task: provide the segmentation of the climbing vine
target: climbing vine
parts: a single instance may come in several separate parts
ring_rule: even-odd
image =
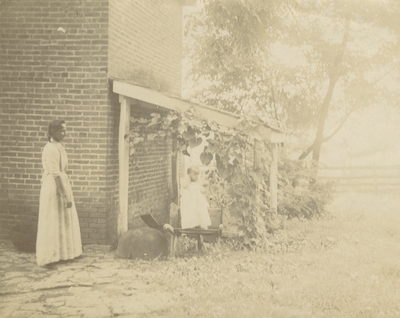
[[[132,157],[135,158],[135,150],[139,144],[151,140],[165,140],[172,137],[174,146],[172,150],[190,156],[190,148],[194,148],[205,142],[204,150],[199,157],[204,166],[211,166],[207,173],[208,184],[207,195],[218,207],[223,207],[230,217],[237,220],[237,227],[243,244],[248,247],[256,247],[262,245],[262,239],[265,235],[278,227],[272,222],[274,217],[269,212],[270,193],[269,188],[270,165],[271,161],[270,151],[260,151],[256,166],[254,162],[254,137],[261,137],[259,128],[265,124],[260,118],[239,117],[237,127],[231,128],[220,126],[212,120],[205,118],[194,109],[190,109],[185,112],[176,111],[163,114],[157,113],[151,113],[148,117],[132,118],[133,126],[128,136]],[[309,219],[325,215],[325,207],[332,198],[332,186],[318,183],[315,177],[315,171],[310,167],[305,167],[303,161],[290,160],[289,158],[281,158],[278,179],[278,185],[279,203],[278,212],[282,216],[289,218]],[[266,139],[258,138],[262,149],[266,149],[270,146]],[[306,181],[306,185],[297,186],[298,180]]]
[[[209,171],[208,176],[214,187],[219,183],[219,191],[213,191],[209,196],[215,196],[218,192],[223,199],[214,198],[214,201],[224,205],[231,215],[238,217],[242,221],[239,230],[246,244],[250,246],[256,244],[259,237],[263,236],[266,231],[265,225],[266,213],[269,208],[269,172],[270,158],[269,151],[260,152],[260,159],[256,169],[254,169],[254,133],[259,125],[263,125],[262,120],[242,117],[238,120],[238,124],[234,129],[220,126],[215,122],[204,117],[193,108],[185,112],[174,111],[166,114],[153,113],[147,118],[132,118],[133,127],[128,136],[132,156],[135,157],[135,146],[148,140],[165,139],[171,136],[176,142],[173,151],[177,151],[190,156],[189,150],[200,145],[205,141],[206,145],[200,156],[201,162],[206,166],[211,164],[216,168]],[[261,140],[267,148],[267,143]]]

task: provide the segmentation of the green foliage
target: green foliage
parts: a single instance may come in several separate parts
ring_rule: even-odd
[[[237,230],[244,246],[252,248],[260,244],[261,238],[266,236],[270,221],[269,208],[270,199],[269,184],[269,170],[271,159],[267,141],[261,141],[264,151],[259,152],[260,158],[259,163],[255,170],[254,163],[254,139],[252,135],[265,123],[261,120],[248,117],[241,117],[238,126],[234,128],[219,127],[216,123],[204,118],[193,109],[183,112],[171,112],[165,115],[153,113],[148,119],[143,118],[133,119],[135,125],[129,136],[132,149],[139,143],[147,139],[164,138],[171,135],[177,142],[176,150],[189,156],[188,147],[197,147],[204,139],[207,143],[200,157],[204,165],[213,165],[207,173],[208,191],[206,195],[212,205],[219,208],[223,207],[226,213],[237,220]],[[279,185],[280,203],[279,213],[288,217],[312,218],[323,214],[325,205],[329,200],[328,193],[324,187],[312,182],[313,176],[310,169],[303,168],[300,162],[285,160],[280,165]],[[307,191],[298,195],[292,185],[296,180],[305,178],[308,182]]]
[[[219,209],[224,208],[227,206],[230,199],[227,191],[228,185],[227,181],[220,176],[215,169],[211,169],[206,171],[205,195],[210,204],[211,208],[217,208]],[[225,212],[224,219],[227,214]]]
[[[269,187],[265,181],[269,173],[270,156],[268,151],[262,152],[258,169],[253,170],[254,139],[252,135],[257,129],[265,124],[262,120],[247,117],[242,117],[238,126],[234,128],[219,127],[216,123],[203,117],[192,108],[184,113],[176,112],[171,112],[164,116],[154,113],[147,119],[143,118],[133,119],[135,123],[134,127],[128,136],[132,150],[130,154],[134,154],[135,145],[148,139],[161,138],[171,136],[177,140],[176,150],[188,155],[188,147],[196,147],[205,139],[208,144],[201,155],[201,159],[204,165],[209,165],[211,161],[215,163],[215,171],[210,173],[209,177],[214,187],[218,184],[222,187],[221,191],[217,191],[221,196],[215,199],[216,204],[223,204],[231,213],[242,220],[242,224],[239,230],[242,236],[249,239],[249,245],[255,242],[256,238],[264,235],[266,231],[264,221],[267,207],[265,203]],[[220,182],[214,182],[217,178]]]
[[[281,159],[279,170],[279,182],[278,201],[279,199],[278,210],[279,214],[283,215],[290,219],[294,218],[305,219],[310,219],[322,217],[327,213],[326,207],[333,199],[334,193],[333,184],[329,183],[322,183],[318,181],[316,168],[300,160]]]
[[[315,167],[307,166],[304,161],[283,158],[279,161],[278,176],[278,215],[270,215],[269,208],[270,197],[269,188],[269,175],[264,175],[260,183],[252,183],[252,180],[245,179],[243,183],[230,183],[220,177],[215,171],[211,170],[208,175],[209,185],[207,195],[218,206],[224,206],[229,212],[225,221],[228,232],[235,231],[240,235],[234,240],[237,247],[261,248],[268,243],[266,229],[275,231],[283,227],[283,220],[296,218],[301,220],[321,218],[327,215],[327,206],[334,198],[334,191],[333,184],[327,183],[321,183],[317,181]],[[258,194],[254,197],[249,189],[258,185]]]
[[[398,105],[399,96],[389,83],[398,81],[398,58],[400,30],[397,20],[400,12],[400,5],[395,1],[386,2],[369,0],[363,1],[331,0],[324,1],[304,0],[253,0],[249,1],[231,0],[199,1],[198,9],[188,16],[185,31],[189,69],[185,83],[191,83],[190,98],[215,107],[236,113],[260,115],[279,120],[295,135],[306,135],[311,131],[315,131],[315,137],[309,146],[303,144],[303,158],[312,152],[315,160],[319,159],[321,144],[329,140],[342,126],[352,112],[367,106],[380,103]],[[386,81],[391,75],[393,81]]]
[[[195,83],[202,83],[200,89],[195,85],[191,90],[193,98],[215,107],[237,113],[253,113],[266,110],[271,111],[269,100],[271,96],[269,90],[264,88],[269,86],[269,79],[263,64],[268,53],[268,47],[264,42],[270,38],[270,28],[277,20],[274,0],[262,1],[257,0],[245,1],[229,0],[231,1],[208,1],[200,2],[201,9],[188,17],[185,32],[188,45],[186,55],[191,62],[191,68],[189,72],[189,78]]]

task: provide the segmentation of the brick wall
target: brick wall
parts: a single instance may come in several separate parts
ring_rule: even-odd
[[[176,0],[123,1],[110,0],[0,0],[0,152],[0,237],[7,237],[11,227],[21,220],[33,222],[37,220],[41,173],[41,152],[47,141],[47,126],[52,119],[61,118],[66,120],[68,133],[66,148],[69,158],[69,171],[80,222],[83,244],[96,243],[102,244],[114,242],[116,237],[118,202],[118,143],[119,109],[118,96],[112,92],[112,78],[123,78],[139,84],[180,96],[181,77],[181,4]],[[141,152],[138,166],[131,164],[130,177],[130,226],[136,225],[139,208],[144,205],[143,211],[154,213],[163,222],[168,215],[163,213],[169,204],[170,163],[169,159],[170,142],[150,142]],[[168,158],[161,162],[159,158]]]
[[[41,172],[41,151],[47,140],[46,135],[48,122],[57,118],[66,119],[69,135],[66,141],[66,149],[69,156],[72,185],[81,224],[83,243],[106,243],[106,221],[110,202],[107,198],[107,163],[111,161],[110,156],[114,151],[110,149],[108,143],[115,133],[113,118],[115,110],[111,108],[108,99],[107,63],[108,59],[108,1],[71,0],[67,1],[10,0],[0,2],[0,80],[1,152],[0,211],[1,237],[7,236],[10,228],[20,220],[33,221],[37,219]]]
[[[182,2],[177,0],[122,1],[117,0],[109,0],[109,38],[108,75],[112,78],[123,79],[131,83],[147,87],[181,97],[182,30]],[[135,155],[131,158],[129,176],[129,192],[128,196],[129,204],[128,227],[143,225],[139,214],[152,213],[160,223],[168,221],[171,198],[172,167],[171,158],[171,140],[159,141],[153,140],[137,146],[135,150]],[[139,101],[131,107],[131,115],[135,117],[147,117],[151,111]],[[116,228],[114,227],[111,235],[116,238]],[[117,188],[115,193],[118,194],[118,183]]]
[[[182,34],[182,1],[176,0],[160,0],[132,1],[110,0],[109,55],[109,62],[108,71],[110,76],[130,81],[160,91],[167,92],[180,97],[181,93]]]
[[[162,139],[146,140],[142,143],[135,145],[135,151],[131,158],[129,176],[129,204],[128,227],[144,225],[140,218],[140,214],[151,213],[159,223],[167,223],[169,218],[169,208],[172,198],[172,161],[171,157],[172,143],[170,138]],[[138,118],[149,118],[153,110],[140,106],[140,100],[137,104],[132,106],[131,111],[131,116]],[[149,133],[154,133],[150,130]]]

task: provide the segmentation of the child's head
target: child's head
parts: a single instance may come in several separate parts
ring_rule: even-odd
[[[200,172],[199,168],[196,166],[192,166],[188,168],[187,172],[192,182],[193,181],[197,181],[199,176]]]

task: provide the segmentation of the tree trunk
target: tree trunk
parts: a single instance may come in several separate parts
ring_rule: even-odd
[[[332,98],[334,89],[337,82],[340,76],[340,72],[338,68],[342,61],[346,45],[347,45],[349,34],[350,20],[350,16],[346,17],[346,18],[344,35],[338,51],[329,76],[329,84],[328,89],[322,104],[320,110],[317,129],[314,142],[307,150],[303,152],[299,159],[305,159],[312,150],[313,154],[312,158],[315,162],[319,162],[321,147],[324,140],[324,131],[327,118],[328,118],[329,108]]]
[[[333,95],[333,91],[337,81],[337,79],[331,78],[329,85],[328,90],[325,97],[320,109],[320,115],[318,120],[318,124],[315,139],[313,145],[313,155],[312,157],[314,161],[318,162],[320,157],[320,152],[324,137],[323,135],[326,121],[328,117],[330,103]]]

